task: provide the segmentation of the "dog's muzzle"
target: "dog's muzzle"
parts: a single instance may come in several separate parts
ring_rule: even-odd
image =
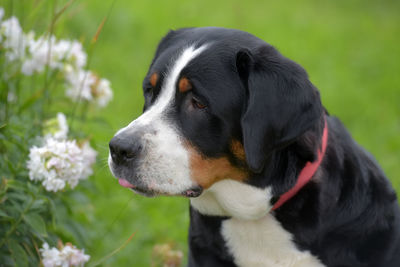
[[[203,189],[190,180],[190,171],[187,171],[184,160],[180,157],[176,156],[175,150],[179,151],[177,147],[171,144],[167,149],[156,149],[160,146],[164,145],[154,145],[161,143],[167,143],[171,141],[164,137],[157,135],[157,131],[145,128],[142,129],[126,129],[116,134],[111,140],[109,144],[110,157],[109,162],[112,173],[118,179],[121,186],[131,189],[135,192],[149,197],[159,195],[179,195],[187,197],[197,197],[202,193]]]

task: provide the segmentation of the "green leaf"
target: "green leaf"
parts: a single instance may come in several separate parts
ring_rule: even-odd
[[[36,184],[29,182],[27,183],[26,183],[29,190],[31,192],[36,195],[39,194],[40,186],[40,184]]]
[[[27,255],[25,251],[19,243],[18,245],[18,242],[14,240],[10,240],[8,243],[8,246],[14,260],[16,264],[16,266],[28,266],[28,259]]]
[[[11,192],[7,194],[7,197],[10,199],[12,199],[20,201],[24,203],[27,203],[32,200],[32,198],[31,196],[26,194],[23,192]]]
[[[35,213],[28,213],[24,215],[24,219],[26,223],[32,227],[34,231],[35,231],[40,235],[46,237],[47,235],[46,226],[44,221],[40,215]]]
[[[8,167],[12,174],[15,175],[17,174],[17,171],[14,167],[12,162],[7,159],[6,159]]]
[[[23,211],[23,206],[19,203],[13,199],[8,199],[7,201],[11,202],[10,203],[7,207],[7,208],[9,211],[12,210],[18,212],[18,213],[22,213]]]
[[[47,210],[48,208],[47,202],[48,203],[46,199],[38,199],[34,201],[31,207],[31,210],[41,211],[42,210]]]
[[[2,221],[8,220],[12,220],[13,218],[13,217],[9,215],[5,212],[0,210],[0,220],[4,220]]]
[[[13,188],[13,189],[26,191],[27,189],[27,187],[26,183],[21,182],[21,181],[14,179],[9,179],[7,184],[9,188]]]
[[[55,228],[56,228],[56,217],[57,211],[56,204],[53,199],[49,198],[48,197],[49,209],[49,214],[51,215],[51,219],[52,227]]]
[[[0,217],[9,217],[9,215],[8,215],[3,211],[0,210]]]
[[[12,257],[9,255],[4,255],[4,253],[2,250],[1,261],[2,259],[1,265],[2,263],[2,267],[5,266],[16,266],[16,264]]]

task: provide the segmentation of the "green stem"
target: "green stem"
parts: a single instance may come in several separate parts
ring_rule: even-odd
[[[52,49],[51,37],[52,37],[54,30],[55,18],[57,2],[56,0],[53,2],[52,13],[52,18],[50,24],[49,32],[48,35],[48,39],[49,47],[47,55],[46,54],[47,59],[47,63],[45,67],[44,80],[44,104],[42,105],[40,117],[42,121],[44,119],[45,109],[46,108],[50,105],[50,94],[48,86],[49,84],[49,76],[50,66],[49,66]]]
[[[110,258],[125,247],[125,246],[129,244],[129,243],[132,239],[136,233],[135,231],[121,246],[117,248],[113,251],[101,259],[92,264],[88,265],[91,267],[94,267],[102,264],[107,260]]]
[[[2,92],[0,96],[1,100],[4,101],[4,105],[2,109],[4,108],[4,110],[0,110],[0,115],[3,115],[3,118],[0,118],[6,125],[8,123],[9,113],[9,106],[8,99],[9,89],[5,82],[2,82],[1,87]],[[5,65],[4,63],[3,65]],[[4,87],[4,91],[3,89]]]

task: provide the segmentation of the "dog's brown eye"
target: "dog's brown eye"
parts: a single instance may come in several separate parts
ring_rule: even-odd
[[[152,96],[153,94],[153,87],[149,87],[145,88],[145,94]]]
[[[194,107],[198,109],[202,109],[206,108],[206,105],[205,105],[198,100],[197,98],[193,97],[192,99],[192,103]]]

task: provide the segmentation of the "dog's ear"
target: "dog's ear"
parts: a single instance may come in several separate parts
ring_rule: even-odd
[[[263,169],[268,156],[276,149],[280,149],[288,145],[318,122],[323,112],[318,90],[310,82],[304,69],[294,62],[284,57],[271,46],[266,45],[256,51],[240,50],[236,55],[236,67],[240,78],[246,90],[246,99],[243,109],[241,122],[243,141],[247,164],[253,172],[260,173]]]

